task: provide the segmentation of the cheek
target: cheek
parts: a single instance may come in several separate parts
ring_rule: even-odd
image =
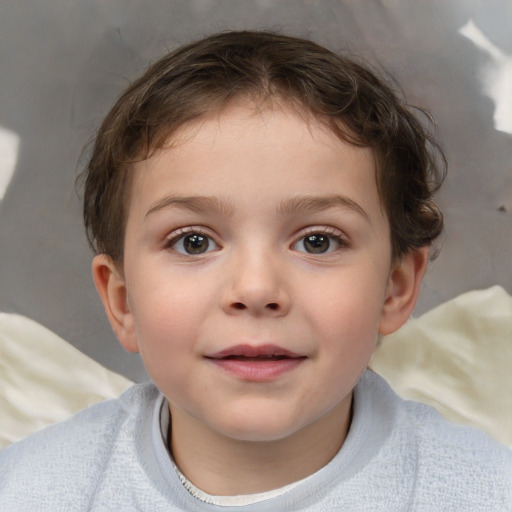
[[[193,351],[198,328],[207,309],[208,295],[199,287],[195,289],[185,286],[174,280],[169,280],[169,285],[148,280],[143,284],[136,286],[135,300],[132,306],[135,332],[139,345],[141,355],[146,365],[158,366],[164,363],[173,364],[183,350]]]
[[[140,355],[148,374],[159,389],[168,397],[172,396],[172,392],[176,390],[186,390],[189,386],[189,374],[188,365],[195,356],[194,352],[197,333],[193,326],[195,322],[187,303],[176,300],[166,300],[162,299],[155,301],[149,300],[136,309],[134,317],[135,333],[137,337]]]
[[[128,293],[134,300],[132,311],[136,324],[146,328],[172,328],[180,330],[189,324],[191,318],[195,316],[200,317],[212,295],[211,287],[206,279],[197,280],[189,277],[186,273],[172,272],[164,265],[159,265],[157,261],[154,266],[146,265],[146,271],[138,271],[128,283]]]
[[[320,330],[331,330],[333,334],[337,332],[345,339],[354,339],[377,331],[384,302],[385,292],[385,285],[384,280],[369,268],[367,272],[331,277],[324,282],[310,287],[306,298],[308,303],[307,307],[313,314],[313,318],[317,320],[317,325]]]

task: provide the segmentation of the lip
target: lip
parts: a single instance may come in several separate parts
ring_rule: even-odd
[[[256,346],[244,344],[230,347],[218,352],[206,356],[207,359],[225,371],[245,381],[258,382],[263,382],[273,380],[293,370],[302,364],[308,357],[293,352],[278,346],[269,344]]]
[[[220,351],[207,356],[208,359],[222,359],[230,357],[262,358],[269,357],[278,357],[297,358],[302,356],[279,346],[270,344],[261,345],[239,344],[241,345],[232,346]]]

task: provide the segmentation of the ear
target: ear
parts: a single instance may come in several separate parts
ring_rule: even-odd
[[[383,335],[387,335],[396,331],[408,320],[414,309],[419,292],[421,283],[427,268],[429,253],[429,247],[423,247],[417,250],[411,251],[402,256],[394,265],[391,271],[386,291],[386,295],[380,322],[379,327],[379,334]]]
[[[139,351],[135,333],[133,317],[128,301],[127,290],[125,279],[121,269],[114,263],[110,257],[104,254],[99,254],[94,257],[92,265],[92,271],[94,283],[104,305],[105,311],[112,328],[123,347],[130,352],[135,353]]]

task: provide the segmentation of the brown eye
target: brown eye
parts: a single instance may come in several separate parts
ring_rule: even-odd
[[[183,246],[186,252],[190,254],[201,254],[207,251],[209,246],[208,238],[202,235],[198,234],[192,234],[184,237],[183,242]]]
[[[295,242],[291,247],[294,250],[305,253],[314,254],[327,254],[343,247],[347,247],[346,241],[339,235],[328,232],[323,232],[313,232],[304,236]]]
[[[171,240],[166,246],[181,254],[188,255],[199,255],[216,250],[219,248],[215,242],[209,237],[199,232],[187,232],[189,233],[184,233]]]
[[[313,234],[306,236],[303,240],[304,249],[310,253],[324,253],[328,251],[330,247],[330,241],[328,236],[321,234]]]

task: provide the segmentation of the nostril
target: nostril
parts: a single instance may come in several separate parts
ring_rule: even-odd
[[[253,305],[248,305],[242,302],[233,302],[229,305],[231,310],[242,311],[250,309],[253,310]],[[270,303],[264,304],[264,309],[268,311],[277,311],[281,310],[281,304],[274,302]],[[254,311],[260,310],[260,306],[254,306]]]

